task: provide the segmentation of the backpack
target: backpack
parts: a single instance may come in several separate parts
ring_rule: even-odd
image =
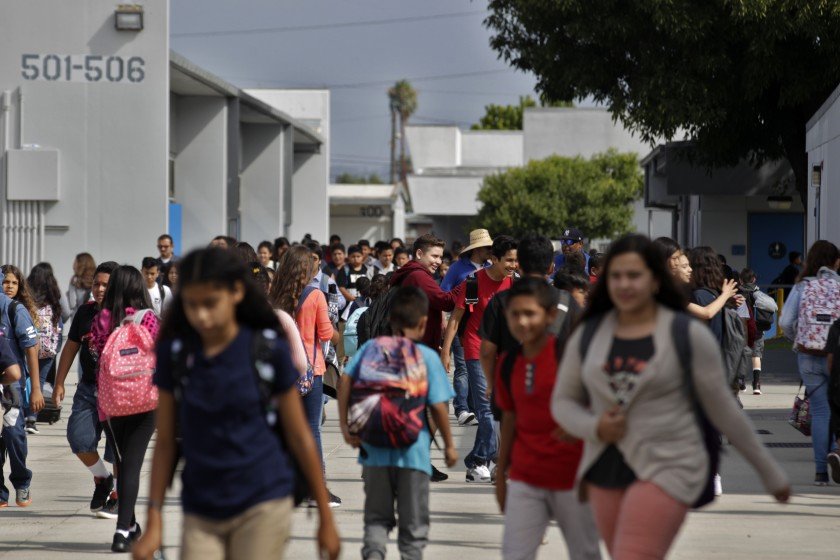
[[[692,504],[692,508],[699,509],[715,500],[714,483],[715,476],[719,471],[721,452],[721,435],[709,420],[707,414],[699,400],[695,391],[692,376],[692,348],[689,337],[689,327],[693,319],[685,313],[676,312],[671,327],[672,340],[679,360],[683,376],[685,389],[691,401],[694,412],[702,437],[704,446],[709,462],[709,469],[704,487],[698,499]],[[603,316],[597,316],[591,318],[584,323],[582,336],[580,342],[579,351],[583,362]]]
[[[352,380],[348,418],[349,431],[359,436],[362,441],[376,447],[403,448],[412,445],[426,425],[425,419],[428,390],[427,370],[419,345],[404,337],[379,337],[365,348],[359,362],[358,375]]]
[[[52,306],[45,306],[38,309],[38,316],[40,325],[39,340],[39,359],[55,358],[57,352],[61,329],[59,325],[53,323]]]
[[[276,331],[265,330],[254,333],[251,351],[253,372],[260,396],[260,401],[266,423],[279,441],[292,469],[294,475],[293,496],[295,506],[299,505],[310,496],[309,484],[298,462],[286,440],[275,404],[272,398],[275,372],[271,363],[278,337]],[[172,353],[171,372],[173,379],[173,394],[177,411],[182,401],[184,388],[188,386],[188,381],[192,352],[186,349],[183,341],[177,339],[172,341]],[[181,454],[180,447],[172,466],[170,486]],[[176,411],[176,441],[180,443],[181,435],[177,421],[178,415]]]
[[[457,333],[459,337],[464,335],[469,317],[474,310],[475,305],[479,304],[479,292],[478,279],[474,273],[466,278],[465,283],[465,305],[464,314],[459,323]]]
[[[31,389],[31,382],[25,367],[21,364],[21,372],[26,378],[22,392],[17,382],[3,387],[3,391],[8,395],[7,403],[11,403],[12,406],[28,408],[29,404]],[[10,345],[14,345],[18,344],[16,333],[16,320],[17,308],[21,305],[17,300],[11,299],[7,308],[7,315],[9,322],[9,327],[7,335]],[[21,353],[23,354],[22,348]]]
[[[795,344],[803,349],[815,352],[823,352],[829,329],[833,322],[840,317],[840,308],[838,304],[840,300],[840,284],[833,278],[819,277],[804,281],[798,313],[797,331],[795,339]]]
[[[352,358],[357,352],[359,347],[357,330],[360,319],[363,314],[368,308],[364,307],[355,309],[346,322],[343,334],[344,348],[345,356]]]
[[[151,411],[157,408],[158,401],[158,390],[152,381],[156,360],[154,339],[147,329],[140,325],[147,313],[155,313],[149,309],[144,309],[124,318],[121,325],[110,334],[100,356],[97,380],[98,406],[102,414],[106,418],[127,416]]]
[[[748,343],[748,332],[744,322],[735,310],[725,306],[721,311],[722,323],[722,347],[726,377],[727,382],[732,389],[738,389],[740,381],[746,378],[752,370],[751,353]],[[703,289],[716,297],[720,295],[713,291],[705,288]]]
[[[761,332],[765,332],[771,329],[775,323],[775,314],[778,310],[777,304],[771,297],[757,289],[748,294],[748,303],[753,313],[757,330]]]
[[[392,335],[392,330],[390,324],[390,313],[394,298],[400,286],[392,286],[387,293],[380,296],[367,308],[367,312],[362,314],[357,325],[356,329],[359,347],[368,341],[379,337]]]
[[[337,294],[330,293],[329,288],[330,288],[329,277],[324,273],[322,273],[319,287],[325,296],[328,307],[328,313],[330,320],[333,324],[337,324],[340,316],[340,311],[338,303],[339,299]]]

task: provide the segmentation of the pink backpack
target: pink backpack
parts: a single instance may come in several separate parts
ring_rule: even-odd
[[[156,360],[154,339],[147,329],[141,325],[145,314],[154,311],[146,309],[125,318],[120,326],[111,333],[100,356],[97,383],[100,416],[106,418],[127,416],[155,410],[158,402],[158,390],[152,381]]]
[[[840,317],[840,283],[834,278],[821,275],[816,278],[806,280],[802,291],[798,314],[797,331],[795,343],[808,350],[823,351],[826,343],[829,330],[834,321]]]

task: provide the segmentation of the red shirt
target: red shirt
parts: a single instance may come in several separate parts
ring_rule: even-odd
[[[550,403],[557,373],[558,360],[555,354],[556,338],[549,335],[548,340],[538,356],[530,360],[519,354],[513,369],[510,382],[510,391],[502,379],[501,372],[504,356],[498,361],[495,376],[496,403],[504,411],[514,412],[516,416],[515,427],[516,431],[511,454],[509,473],[510,479],[551,490],[569,490],[573,488],[583,449],[583,441],[562,441],[553,436],[553,432],[558,426],[550,414]],[[532,369],[530,387],[526,387],[526,369]]]
[[[466,360],[479,360],[481,339],[478,333],[484,313],[490,301],[496,293],[510,289],[512,285],[512,278],[506,277],[500,281],[494,281],[488,274],[486,269],[481,269],[476,274],[478,285],[478,303],[474,305],[467,318],[467,322],[461,339]],[[460,309],[466,309],[466,287],[467,279],[458,288],[456,307]]]

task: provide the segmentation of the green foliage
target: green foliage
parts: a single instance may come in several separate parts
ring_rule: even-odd
[[[407,80],[401,80],[396,82],[394,86],[388,90],[389,102],[392,110],[395,110],[400,116],[403,121],[408,121],[409,117],[415,112],[418,106],[417,92]]]
[[[347,172],[339,174],[336,178],[336,184],[383,184],[383,182],[379,175],[375,173],[371,174],[367,177],[363,175],[358,175]]]
[[[840,4],[823,0],[748,0],[704,2],[693,0],[652,0],[624,2],[613,0],[491,0],[485,25],[492,30],[491,46],[514,67],[537,75],[537,92],[549,99],[579,99],[589,97],[606,105],[624,124],[648,141],[674,138],[683,131],[697,144],[699,161],[707,165],[731,165],[746,157],[755,163],[787,157],[793,167],[801,194],[807,186],[807,160],[805,156],[805,125],[840,81]]]
[[[492,104],[485,106],[485,115],[481,118],[479,123],[472,125],[471,130],[523,130],[523,118],[525,109],[531,107],[537,107],[537,102],[530,96],[520,96],[518,105],[500,105]],[[570,102],[566,101],[561,101],[542,105],[542,106],[565,107],[570,107],[574,105]]]
[[[483,205],[472,226],[486,228],[492,232],[509,234],[518,237],[530,232],[537,232],[557,239],[566,228],[573,225],[580,228],[586,236],[613,238],[629,231],[633,212],[631,203],[640,198],[643,192],[643,182],[636,154],[623,154],[611,150],[588,159],[553,156],[542,160],[531,161],[525,166],[485,178],[477,198]]]

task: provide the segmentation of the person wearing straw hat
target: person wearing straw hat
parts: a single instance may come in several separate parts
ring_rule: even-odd
[[[462,250],[457,261],[453,263],[441,283],[441,290],[448,292],[463,282],[467,277],[488,264],[493,241],[488,230],[484,229],[477,229],[470,232],[470,244]],[[469,398],[469,392],[468,375],[463,347],[458,337],[454,338],[452,345],[455,367],[453,377],[453,386],[455,393],[455,397],[453,401],[454,413],[460,425],[474,425],[478,423]]]

